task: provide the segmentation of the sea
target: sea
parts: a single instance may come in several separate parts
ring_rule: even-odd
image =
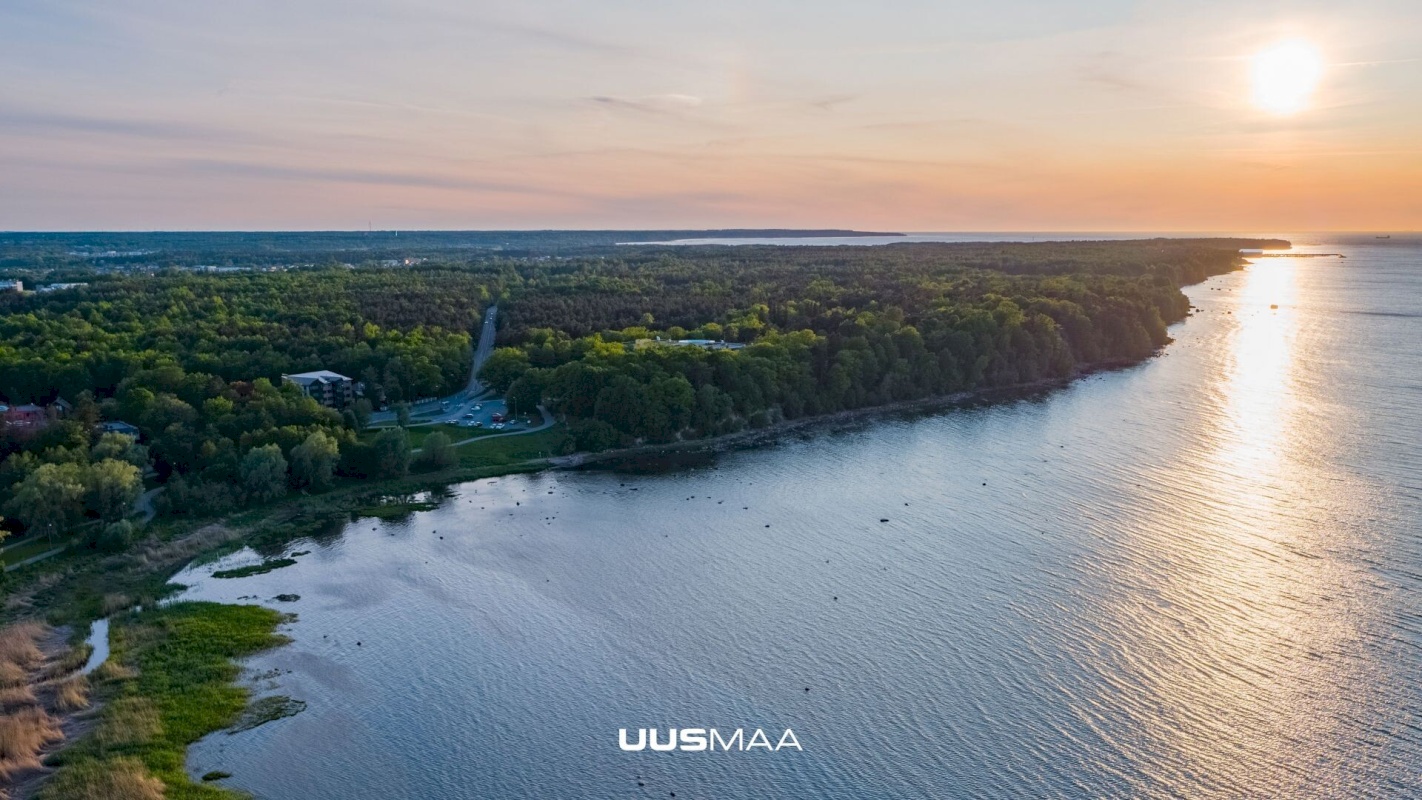
[[[1294,242],[1294,257],[1253,259],[1246,268],[1185,289],[1196,310],[1170,331],[1175,340],[1148,362],[1010,401],[812,426],[744,450],[473,481],[427,497],[439,505],[392,520],[363,519],[288,547],[298,564],[254,577],[215,580],[210,573],[262,559],[248,550],[183,570],[181,599],[260,603],[297,615],[284,629],[293,642],[243,662],[255,695],[285,695],[306,703],[304,712],[241,732],[212,734],[190,749],[190,773],[230,772],[220,783],[271,800],[530,798],[1422,798],[1422,236],[1278,234]],[[789,729],[797,746],[627,751],[619,740],[653,728],[665,743],[672,728],[763,735],[777,746]]]

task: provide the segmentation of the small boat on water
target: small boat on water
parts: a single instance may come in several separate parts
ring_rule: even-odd
[[[1392,237],[1389,235],[1381,235],[1379,236],[1375,236],[1375,239],[1389,239]]]

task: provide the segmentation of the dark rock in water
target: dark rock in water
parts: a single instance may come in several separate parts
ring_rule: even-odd
[[[210,771],[201,776],[201,780],[205,782],[220,780],[232,777],[231,773],[229,773],[222,771]]]
[[[881,518],[880,521],[882,523],[886,523],[890,521],[888,518]]]
[[[279,594],[274,599],[281,602],[295,602],[300,599],[300,595],[296,594]]]

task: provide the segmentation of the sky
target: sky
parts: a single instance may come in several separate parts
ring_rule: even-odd
[[[1199,231],[1414,230],[1422,227],[1422,1],[1307,2],[1232,0],[887,0],[572,1],[390,0],[5,0],[0,5],[0,230],[448,229],[826,227],[908,231]],[[1304,42],[1320,60],[1317,84],[1302,107],[1285,114],[1257,102],[1256,54],[1279,42]]]

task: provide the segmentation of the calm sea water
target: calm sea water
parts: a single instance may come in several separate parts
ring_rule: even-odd
[[[1176,340],[1159,359],[1026,401],[814,432],[696,466],[661,471],[552,473],[462,484],[437,509],[392,522],[361,520],[334,538],[294,543],[299,565],[243,580],[211,580],[210,571],[255,558],[245,553],[180,574],[186,597],[226,600],[299,593],[293,644],[249,661],[259,689],[306,700],[306,712],[238,735],[215,734],[192,748],[190,769],[232,772],[229,783],[273,800],[377,798],[591,798],[1136,797],[1422,797],[1422,241],[1295,237],[1302,251],[1345,253],[1348,259],[1269,259],[1187,290],[1200,312],[1172,330]],[[619,727],[794,730],[804,752],[622,753],[616,744]]]

